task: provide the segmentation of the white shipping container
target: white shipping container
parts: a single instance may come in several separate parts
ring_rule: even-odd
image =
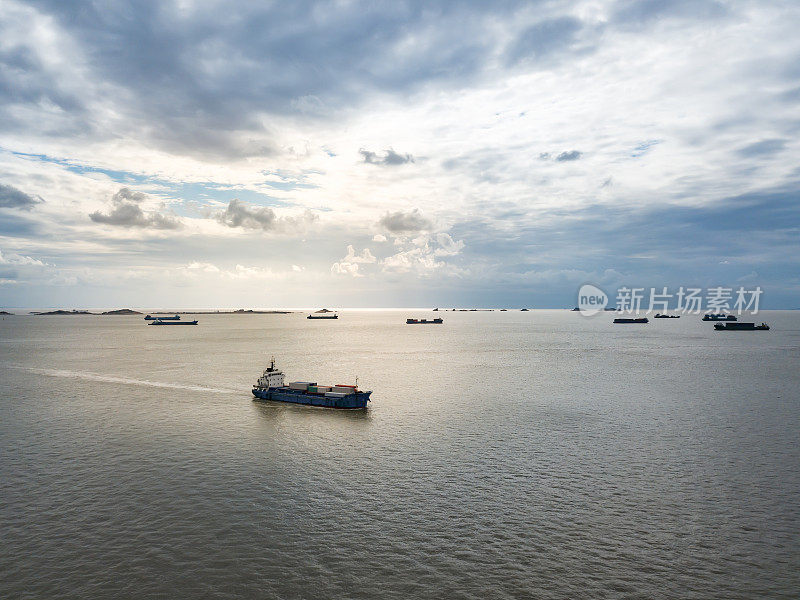
[[[307,391],[308,387],[309,387],[309,383],[305,382],[292,382],[290,383],[289,384],[289,388],[299,390]]]
[[[343,393],[331,392],[326,392],[324,397],[337,398],[342,398],[346,396],[348,394]]]
[[[316,386],[318,392],[327,392],[331,391],[332,386]]]
[[[354,388],[346,387],[334,386],[332,389],[333,392],[345,394],[349,394],[354,392]]]

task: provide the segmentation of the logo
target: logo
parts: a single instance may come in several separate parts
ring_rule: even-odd
[[[585,284],[579,289],[578,296],[578,308],[583,315],[590,316],[595,314],[604,310],[608,303],[608,297],[604,291],[593,285],[589,284]]]

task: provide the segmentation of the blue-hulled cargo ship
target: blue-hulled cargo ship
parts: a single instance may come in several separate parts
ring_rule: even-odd
[[[360,391],[356,385],[343,385],[327,386],[319,385],[315,382],[292,382],[287,385],[284,381],[284,373],[275,367],[274,357],[267,368],[252,389],[255,400],[287,402],[291,403],[329,408],[348,409],[365,409],[370,399],[371,391]]]

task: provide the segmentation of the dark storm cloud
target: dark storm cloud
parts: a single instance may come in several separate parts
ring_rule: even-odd
[[[111,198],[111,206],[108,214],[97,211],[89,215],[91,220],[97,223],[107,224],[127,228],[176,229],[182,225],[175,217],[154,212],[144,212],[139,205],[146,197],[144,193],[134,192],[127,188],[122,188]]]
[[[780,139],[767,139],[747,145],[737,151],[741,156],[748,157],[752,157],[776,154],[784,149],[786,145],[786,140]]]
[[[555,161],[560,162],[574,161],[581,158],[582,154],[581,152],[576,150],[570,151],[565,151],[556,156]]]
[[[432,222],[421,214],[417,208],[412,211],[408,212],[399,211],[385,214],[378,223],[391,232],[396,234],[413,233],[432,228]]]
[[[414,157],[410,154],[400,154],[391,149],[386,150],[384,156],[380,156],[376,153],[362,148],[358,151],[362,155],[364,163],[380,165],[395,166],[414,162]]]
[[[41,198],[31,196],[12,186],[0,183],[0,208],[20,208],[30,210],[36,204],[42,201]]]
[[[78,3],[44,0],[28,4],[53,22],[79,50],[80,74],[103,84],[106,92],[76,87],[67,75],[46,66],[32,40],[8,44],[5,69],[0,69],[0,104],[23,106],[45,100],[65,110],[56,126],[67,132],[69,126],[98,137],[132,133],[162,150],[213,160],[272,155],[279,150],[265,115],[303,115],[307,118],[335,118],[337,111],[357,109],[378,93],[410,93],[429,82],[458,86],[483,74],[499,38],[486,35],[487,18],[504,19],[531,3],[506,1],[491,4],[450,2],[432,4],[420,1],[389,4],[300,2],[238,3],[234,11],[225,3],[207,3],[200,6],[182,2]],[[116,132],[93,120],[101,118],[82,109],[98,101],[113,102]],[[36,21],[24,13],[10,28],[25,28]],[[0,117],[0,127],[13,128],[12,119]],[[405,157],[389,155],[387,165]]]

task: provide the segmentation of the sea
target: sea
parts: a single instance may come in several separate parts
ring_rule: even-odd
[[[639,325],[613,325],[613,314],[585,315],[564,310],[433,312],[429,310],[341,311],[339,320],[306,320],[306,313],[199,315],[197,327],[151,327],[139,316],[6,316],[0,322],[0,598],[14,599],[97,598],[330,599],[479,599],[656,598],[737,599],[800,598],[800,311],[763,311],[753,319],[770,323],[770,331],[716,332],[696,314]],[[252,401],[251,387],[272,357],[290,380],[357,385],[373,394],[367,410],[345,411]],[[405,325],[405,318],[445,318],[442,325]]]

